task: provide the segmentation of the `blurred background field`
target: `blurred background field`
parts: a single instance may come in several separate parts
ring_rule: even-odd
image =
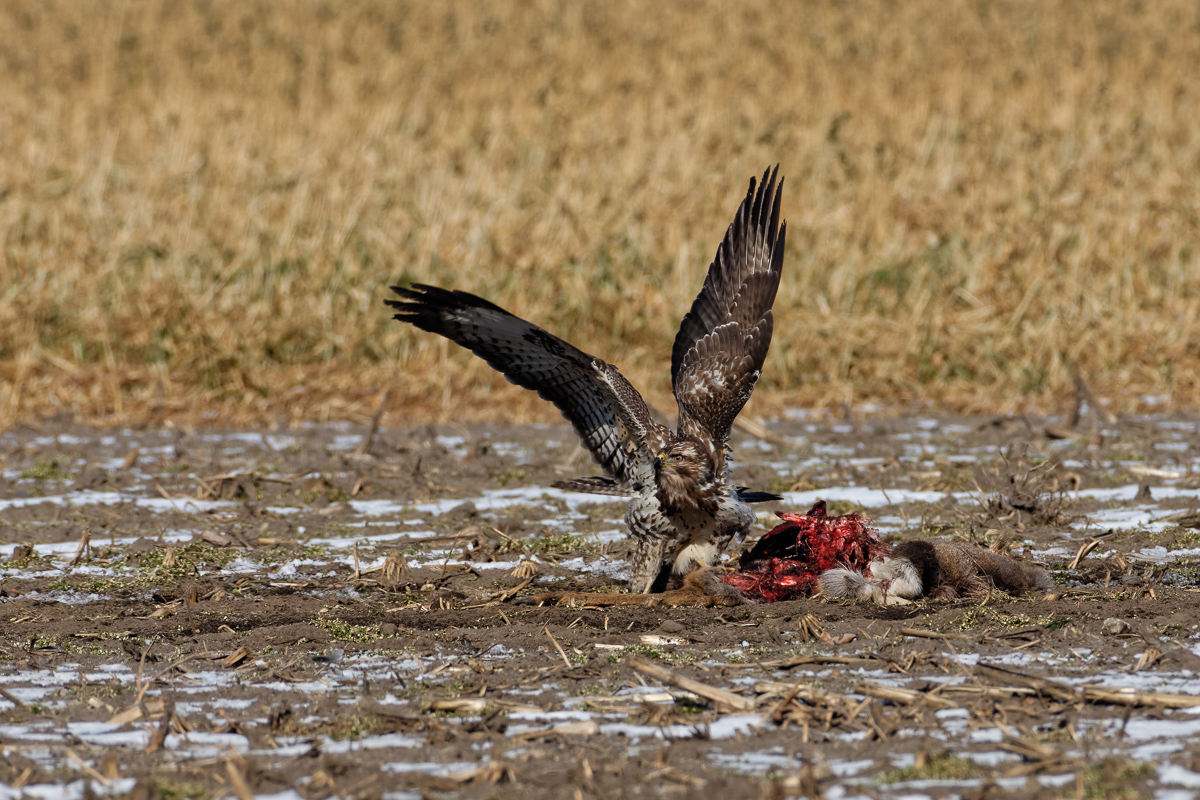
[[[556,412],[454,345],[395,323],[382,303],[389,283],[421,281],[478,293],[621,367],[659,409],[670,412],[669,345],[750,177],[780,162],[789,242],[771,355],[749,413],[869,402],[995,412],[1069,407],[1075,370],[1114,408],[1197,408],[1200,395],[1200,6],[1189,2],[965,2],[958,0],[823,2],[320,2],[9,0],[0,12],[0,427],[62,414],[98,424],[149,421],[253,425],[370,417],[383,387],[392,387],[385,424],[454,419],[557,419]]]

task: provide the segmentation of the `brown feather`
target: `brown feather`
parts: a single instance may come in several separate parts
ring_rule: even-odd
[[[752,393],[769,347],[773,324],[771,308],[779,283],[786,229],[778,220],[782,185],[777,168],[765,172],[757,191],[754,179],[718,249],[702,288],[680,326],[672,352],[672,381],[680,413],[677,433],[655,422],[643,398],[616,368],[487,301],[467,293],[418,284],[393,288],[400,299],[385,301],[397,310],[396,319],[445,337],[474,352],[511,381],[552,402],[569,422],[608,477],[557,482],[559,488],[630,497],[625,518],[637,542],[631,563],[634,588],[643,589],[663,582],[663,574],[713,563],[734,537],[744,537],[755,518],[745,501],[765,499],[761,493],[746,493],[730,481],[727,460],[728,438],[732,423]]]
[[[674,392],[679,405],[680,433],[713,440],[713,452],[722,451],[735,418],[745,405],[760,375],[772,335],[773,323],[771,308],[779,285],[787,224],[780,225],[778,216],[783,181],[776,182],[777,169],[765,172],[756,192],[756,183],[752,178],[749,190],[714,257],[703,287],[681,324],[672,349],[672,375]]]

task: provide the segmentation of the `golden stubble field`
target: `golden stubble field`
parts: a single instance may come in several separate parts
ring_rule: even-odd
[[[394,323],[382,302],[387,284],[416,280],[477,292],[620,366],[659,408],[669,409],[669,344],[751,175],[782,164],[789,246],[771,356],[749,413],[763,415],[791,406],[924,402],[954,410],[1060,409],[1069,404],[1075,369],[1117,409],[1136,409],[1150,395],[1192,409],[1200,398],[1200,124],[1200,10],[1191,2],[609,2],[121,2],[14,0],[0,10],[0,421],[7,425],[65,412],[90,423],[176,420],[241,425],[369,416],[383,387],[392,387],[387,424],[450,419],[556,418],[553,409],[507,384],[464,350]]]

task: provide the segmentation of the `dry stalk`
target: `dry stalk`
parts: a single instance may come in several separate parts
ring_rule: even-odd
[[[84,526],[76,553],[68,562],[68,566],[75,566],[87,557],[90,558],[90,527]]]
[[[981,664],[974,667],[974,674],[981,678],[995,677],[1031,690],[1038,694],[1061,702],[1096,703],[1126,706],[1140,706],[1160,708],[1190,708],[1200,706],[1200,697],[1193,695],[1137,691],[1123,688],[1112,689],[1094,686],[1075,687],[1052,680],[1029,675],[1010,669]]]
[[[1090,540],[1082,545],[1073,559],[1068,566],[1068,569],[1074,570],[1085,557],[1103,541],[1100,537]]]
[[[927,705],[934,708],[957,708],[958,704],[927,692],[923,692],[897,687],[890,687],[866,681],[859,685],[859,691],[866,695],[908,705]]]
[[[355,452],[357,456],[365,456],[369,451],[373,442],[374,438],[378,431],[386,406],[389,397],[391,393],[391,387],[389,384],[381,393],[378,406],[371,419],[371,423],[367,431]]]
[[[943,633],[911,628],[901,628],[900,633],[906,636],[939,640],[958,640],[975,638],[971,634],[959,633]]]
[[[567,669],[571,669],[572,666],[564,650],[555,638],[548,630],[548,626],[544,626],[544,631],[551,642],[560,655]]]
[[[637,671],[663,682],[680,688],[710,700],[727,710],[740,711],[749,711],[754,709],[754,702],[727,690],[712,686],[683,675],[672,669],[631,656],[625,663]]]

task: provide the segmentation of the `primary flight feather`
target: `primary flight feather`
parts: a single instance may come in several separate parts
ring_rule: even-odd
[[[714,563],[733,538],[744,538],[755,517],[746,503],[780,498],[735,486],[730,479],[729,435],[735,418],[747,402],[760,376],[773,330],[772,306],[780,280],[787,226],[778,220],[782,186],[777,167],[764,173],[761,184],[751,178],[749,189],[718,248],[701,291],[683,319],[672,349],[671,376],[679,414],[676,432],[655,422],[643,398],[615,367],[477,296],[420,284],[393,288],[400,299],[385,301],[397,311],[395,318],[445,337],[474,352],[513,383],[536,392],[561,410],[606,476],[553,483],[556,488],[629,497],[626,519],[636,543],[631,568],[631,589],[640,592],[663,589],[671,577]]]

